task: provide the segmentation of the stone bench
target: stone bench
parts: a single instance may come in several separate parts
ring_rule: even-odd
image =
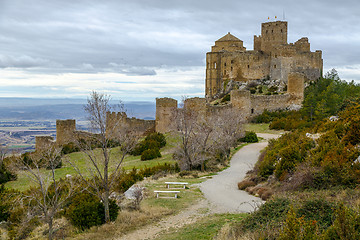
[[[159,193],[174,193],[175,195],[175,197],[161,197],[164,198],[177,198],[179,192],[180,194],[180,191],[163,191],[155,190],[154,193],[156,193],[156,197],[159,198]]]
[[[170,185],[182,185],[184,186],[180,188],[184,188],[185,189],[188,184],[187,182],[165,182],[167,188],[170,188]]]

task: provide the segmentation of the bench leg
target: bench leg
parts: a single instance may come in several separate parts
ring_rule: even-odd
[[[175,198],[177,198],[177,193],[175,193]]]
[[[167,188],[169,188],[169,184],[167,184]]]
[[[159,193],[157,193],[156,195],[157,199],[159,197]]]

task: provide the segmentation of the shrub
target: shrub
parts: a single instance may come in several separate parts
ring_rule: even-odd
[[[305,219],[310,220],[315,220],[319,225],[322,229],[325,229],[332,225],[334,217],[334,213],[335,205],[323,199],[314,199],[316,200],[311,200],[305,201],[303,205],[298,209],[297,214],[301,217],[302,215]]]
[[[141,157],[141,161],[150,160],[156,158],[161,157],[161,154],[158,148],[151,148],[153,149],[148,149],[143,152],[142,151]]]
[[[238,189],[240,190],[244,190],[248,187],[254,186],[257,184],[253,181],[249,180],[244,180],[238,183]]]
[[[283,227],[277,239],[281,240],[298,239],[303,239],[314,240],[318,239],[318,234],[317,236],[318,231],[316,223],[316,221],[307,221],[302,218],[297,218],[296,214],[293,208],[294,207],[291,207],[287,214],[287,218]]]
[[[226,102],[230,101],[230,94],[226,94],[222,99],[221,102],[224,103],[222,102]]]
[[[278,88],[277,86],[270,86],[272,87],[268,88],[268,92],[274,93],[275,92],[279,89]]]
[[[87,229],[93,226],[101,225],[101,224],[105,223],[104,205],[93,195],[89,193],[81,193],[73,198],[70,205],[66,209],[65,216],[70,220],[71,224],[80,229],[83,230]],[[119,209],[114,200],[110,200],[109,204],[110,218],[111,221],[115,221],[117,217]]]
[[[73,152],[77,152],[81,150],[80,149],[75,143],[71,142],[67,144],[64,144],[61,151],[61,154],[68,154]]]
[[[256,229],[262,228],[263,225],[266,225],[272,222],[280,222],[286,218],[286,213],[289,209],[289,205],[290,203],[288,199],[284,198],[275,198],[268,201],[259,207],[259,209],[244,219],[241,223],[240,227],[244,232],[249,230],[252,231]]]
[[[249,131],[251,132],[246,132],[245,135],[246,136],[242,138],[241,141],[249,143],[253,143],[258,142],[258,140],[257,136],[255,132]]]
[[[10,216],[10,204],[5,200],[6,198],[7,191],[6,191],[4,186],[3,183],[0,187],[0,200],[1,198],[0,205],[0,222],[5,221],[7,221]]]
[[[161,148],[165,146],[166,144],[166,139],[164,135],[162,133],[154,132],[155,133],[150,133],[150,134],[146,136],[145,140],[147,141],[148,140],[154,140],[160,144],[159,147]]]
[[[137,144],[134,149],[131,153],[131,155],[137,156],[138,155],[142,155],[143,152],[149,149],[159,149],[165,146],[166,144],[166,140],[164,135],[160,133],[158,133],[154,132],[156,133],[151,133],[147,135],[145,139]]]
[[[3,163],[0,167],[0,184],[1,184],[5,183],[9,181],[16,180],[16,178],[17,178],[15,174],[9,171],[6,167],[4,161]]]

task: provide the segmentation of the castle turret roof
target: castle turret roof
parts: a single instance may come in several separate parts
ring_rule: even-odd
[[[217,40],[217,42],[220,41],[238,41],[236,42],[241,41],[242,43],[242,41],[233,35],[228,32],[228,34],[227,34],[221,38]]]

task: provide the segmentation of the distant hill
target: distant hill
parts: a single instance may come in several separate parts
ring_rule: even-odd
[[[86,103],[86,99],[47,99],[25,98],[0,98],[0,119],[23,120],[44,120],[67,119],[85,120],[86,116],[83,107]],[[155,119],[155,114],[156,108],[154,102],[124,102],[124,103],[128,116],[143,119]],[[113,101],[114,105],[117,102]]]

